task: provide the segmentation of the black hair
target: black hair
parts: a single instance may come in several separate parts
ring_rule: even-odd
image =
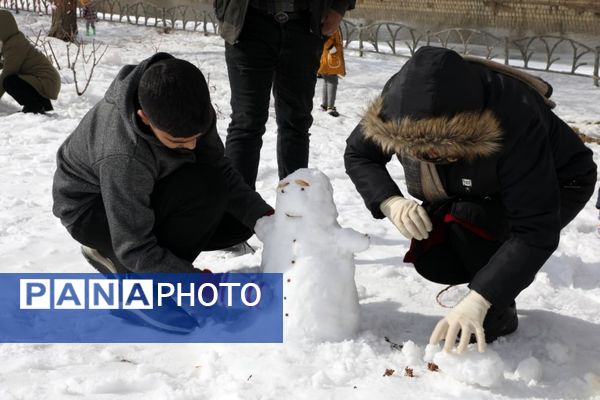
[[[155,127],[175,137],[187,137],[206,133],[214,122],[215,114],[211,103],[209,91],[204,75],[197,67],[185,60],[172,58],[154,62],[143,74],[138,87],[138,98],[141,108]]]

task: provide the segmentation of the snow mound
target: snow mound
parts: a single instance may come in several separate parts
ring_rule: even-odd
[[[526,383],[533,383],[537,382],[541,379],[542,375],[542,367],[539,361],[534,357],[530,357],[521,361],[518,366],[515,372],[515,376]]]
[[[458,381],[473,385],[478,385],[484,387],[491,387],[496,386],[503,380],[504,372],[504,363],[498,354],[494,351],[488,348],[485,353],[479,353],[474,346],[470,346],[468,351],[460,355],[452,353],[447,353],[442,351],[435,354],[433,360],[439,367],[441,372],[444,373]]]

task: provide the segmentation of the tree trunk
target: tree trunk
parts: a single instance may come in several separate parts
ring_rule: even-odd
[[[78,31],[77,22],[77,0],[53,0],[52,24],[48,36],[57,38],[66,41],[73,42],[76,40]]]

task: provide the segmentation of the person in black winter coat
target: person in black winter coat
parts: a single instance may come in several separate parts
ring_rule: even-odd
[[[557,247],[561,231],[581,210],[592,195],[596,179],[596,169],[591,152],[568,126],[552,112],[545,97],[522,80],[478,62],[467,61],[452,50],[424,46],[386,83],[380,97],[375,100],[348,139],[345,154],[346,170],[375,219],[388,217],[412,243],[404,261],[413,263],[418,273],[430,281],[448,284],[469,283],[470,293],[438,323],[430,338],[432,345],[445,337],[445,351],[451,350],[460,331],[459,352],[465,351],[469,341],[476,340],[480,351],[490,342],[517,329],[518,322],[514,300],[520,292],[532,283],[537,272]],[[404,169],[408,192],[423,203],[405,197],[385,168],[393,155],[397,156]]]
[[[88,112],[79,125],[58,150],[53,189],[53,211],[74,238],[83,245],[82,251],[90,263],[102,272],[197,272],[192,263],[201,251],[225,248],[250,238],[257,219],[272,212],[272,208],[252,189],[246,184],[224,156],[224,149],[216,129],[216,114],[212,106],[207,84],[201,71],[191,63],[177,59],[166,53],[159,53],[137,65],[123,67],[101,101]]]
[[[307,167],[309,158],[309,130],[313,121],[311,113],[319,63],[325,37],[334,33],[338,28],[345,12],[354,7],[355,0],[215,0],[215,14],[220,22],[219,31],[225,42],[225,54],[231,91],[231,101],[232,113],[226,141],[226,154],[249,185],[254,187],[259,165],[262,139],[269,114],[270,97],[273,92],[277,126],[277,157],[279,177],[283,178],[298,169]]]

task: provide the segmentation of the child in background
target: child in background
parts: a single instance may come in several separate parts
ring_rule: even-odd
[[[335,102],[338,83],[338,76],[345,76],[346,72],[343,51],[343,45],[341,31],[339,28],[325,43],[320,63],[320,68],[318,72],[324,81],[323,86],[323,95],[321,107],[322,111],[328,111],[329,115],[336,117],[340,116],[335,106]]]
[[[97,12],[95,2],[94,0],[81,0],[81,4],[82,8],[83,16],[86,21],[86,36],[90,36],[90,26],[92,29],[92,35],[95,36],[96,34],[96,29],[95,24],[97,21]]]

